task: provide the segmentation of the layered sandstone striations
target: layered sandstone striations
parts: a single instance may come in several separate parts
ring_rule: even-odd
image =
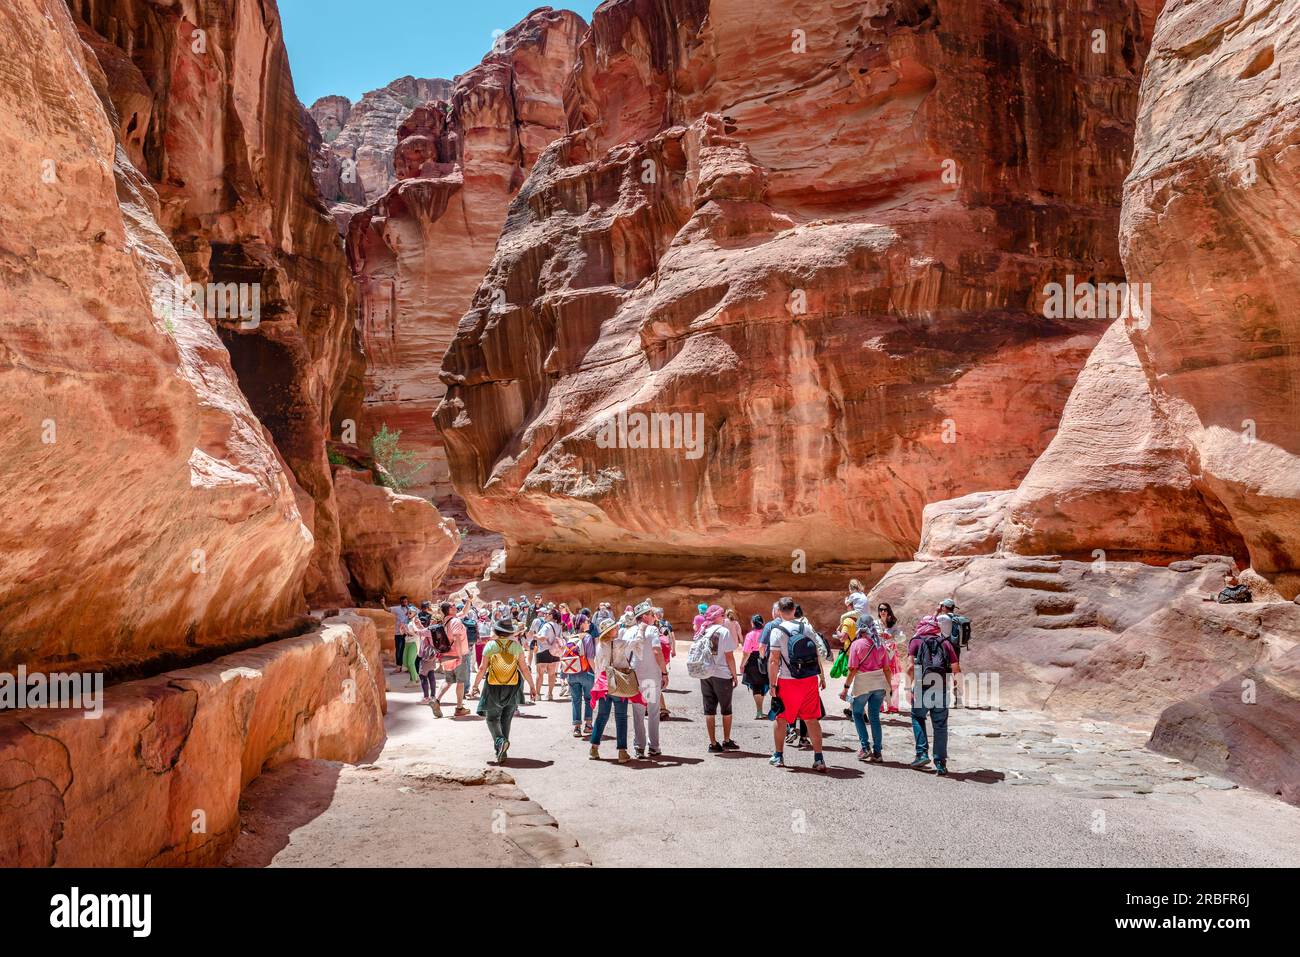
[[[1059,434],[1013,498],[1007,544],[1016,550],[1076,554],[1098,547],[1162,563],[1200,551],[1225,551],[1274,580],[1288,598],[1300,587],[1300,328],[1292,309],[1300,290],[1300,84],[1294,79],[1300,67],[1300,1],[1238,6],[1198,0],[1167,5],[1159,18],[1144,80],[1132,169],[1125,190],[1120,240],[1129,281],[1150,286],[1151,313],[1111,328],[1075,389]]]
[[[440,499],[452,492],[447,462],[431,416],[446,389],[438,377],[442,357],[490,261],[511,199],[541,151],[565,127],[561,88],[574,62],[585,21],[571,13],[542,8],[505,33],[479,66],[459,78],[448,99],[416,108],[402,123],[394,156],[397,183],[350,222],[347,248],[360,291],[363,338],[368,357],[364,433],[367,437],[382,425],[401,430],[403,447],[415,452],[421,468],[410,491]]]
[[[448,99],[454,87],[452,81],[439,78],[417,78],[406,76],[395,80],[383,88],[368,92],[354,105],[346,97],[334,95],[320,98],[308,108],[321,137],[313,161],[313,171],[321,196],[330,207],[341,231],[345,233],[350,216],[386,193],[396,181],[393,156],[398,140],[398,126],[412,110],[431,101]]]
[[[800,9],[775,0],[617,0],[599,8],[564,96],[569,132],[542,155],[511,209],[495,258],[443,364],[448,393],[438,413],[456,485],[477,522],[506,534],[512,580],[619,582],[636,568],[634,587],[716,586],[720,568],[737,583],[795,579],[804,591],[829,585],[824,573],[912,556],[926,503],[982,489],[1014,487],[1049,441],[1074,378],[1107,323],[1099,318],[1045,320],[1042,290],[1068,276],[1120,279],[1116,233],[1144,45],[1133,3],[823,3]],[[659,416],[655,442],[636,430],[638,416]]]
[[[162,226],[182,214],[175,187],[158,192],[139,170],[160,146],[151,108],[162,108],[133,64],[100,41],[89,52],[62,0],[14,0],[0,11],[1,97],[0,150],[12,181],[0,206],[0,390],[6,410],[0,436],[0,670],[23,664],[34,669],[75,661],[84,670],[132,663],[271,630],[302,609],[302,584],[314,543],[293,495],[295,486],[240,388],[247,384],[213,328],[193,308],[160,311],[155,288],[186,278],[185,267]],[[129,47],[157,29],[123,16],[114,33]],[[182,138],[198,154],[214,147]]]
[[[133,165],[148,178],[158,196],[158,224],[179,253],[191,281],[201,284],[235,284],[260,298],[255,315],[207,314],[228,351],[241,389],[297,480],[305,518],[314,535],[315,548],[306,584],[309,598],[336,603],[347,596],[345,571],[340,559],[339,519],[324,444],[345,422],[359,417],[363,366],[355,325],[355,298],[336,230],[320,204],[312,179],[306,139],[309,121],[294,95],[276,5],[245,0],[222,4],[161,5],[141,0],[78,0],[70,5],[80,18],[85,39],[103,68],[119,140]]]
[[[346,612],[323,621],[311,633],[230,655],[205,664],[111,687],[104,692],[101,714],[91,720],[78,710],[27,711],[0,716],[0,866],[142,867],[215,865],[238,836],[240,792],[265,769],[298,758],[359,762],[383,740],[383,678],[378,635],[372,620]]]

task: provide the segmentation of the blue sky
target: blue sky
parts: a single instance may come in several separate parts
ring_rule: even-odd
[[[310,0],[278,0],[297,96],[307,106],[325,94],[343,94],[355,102],[362,94],[404,75],[451,78],[477,65],[490,47],[496,30],[506,30],[539,6],[571,9],[589,21],[599,0],[553,0],[549,4],[535,0]]]

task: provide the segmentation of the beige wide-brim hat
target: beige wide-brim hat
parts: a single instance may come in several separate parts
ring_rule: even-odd
[[[597,641],[613,640],[613,632],[616,632],[619,626],[617,620],[609,620],[602,623],[599,629]]]

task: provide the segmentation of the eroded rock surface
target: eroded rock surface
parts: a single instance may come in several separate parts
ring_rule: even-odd
[[[367,436],[384,424],[402,432],[402,443],[424,467],[410,491],[443,500],[453,491],[447,463],[432,416],[446,389],[439,376],[442,358],[493,254],[509,203],[542,149],[565,129],[561,90],[573,64],[585,22],[573,13],[542,8],[505,33],[479,66],[459,77],[448,99],[417,108],[402,122],[394,155],[397,183],[350,223],[347,248],[360,291],[362,332],[368,357],[364,431]]]
[[[1135,8],[1126,2],[1096,5],[966,3],[939,8],[924,3],[824,3],[805,9],[778,2],[619,0],[599,8],[564,97],[569,133],[545,151],[513,205],[493,261],[443,365],[448,393],[437,414],[457,487],[477,522],[505,534],[515,575],[577,583],[592,564],[608,585],[635,572],[641,590],[716,583],[751,564],[750,583],[788,574],[803,554],[808,571],[905,559],[915,551],[926,503],[980,490],[1013,487],[1048,443],[1078,369],[1108,323],[1094,319],[1047,321],[1040,310],[1043,286],[1070,273],[1117,280],[1121,273],[1115,239],[1143,49]],[[621,414],[661,416],[638,438]],[[1093,28],[1107,32],[1106,52],[1092,52]]]
[[[302,609],[302,587],[314,541],[295,500],[295,484],[242,391],[242,376],[212,326],[193,309],[159,312],[154,289],[188,277],[166,228],[184,209],[175,187],[157,191],[136,165],[157,143],[147,85],[130,60],[109,55],[102,40],[85,48],[65,4],[56,0],[14,0],[3,11],[0,149],[13,180],[0,207],[0,392],[7,410],[0,433],[0,668],[77,662],[79,670],[128,663],[270,630]],[[122,37],[135,37],[132,19],[119,21]]]
[[[239,794],[262,770],[300,757],[358,762],[384,739],[379,639],[370,619],[346,613],[326,620],[312,633],[220,658],[207,664],[105,689],[102,717],[88,721],[81,712],[31,710],[0,715],[0,866],[121,867],[217,864],[239,834]]]

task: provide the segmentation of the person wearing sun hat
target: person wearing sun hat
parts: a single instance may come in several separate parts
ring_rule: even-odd
[[[631,639],[639,649],[634,656],[633,663],[644,703],[634,703],[632,709],[635,754],[638,758],[657,757],[661,754],[659,732],[661,691],[667,674],[667,667],[660,638],[657,610],[648,598],[636,607],[636,623],[622,634]],[[649,726],[647,741],[647,722]]]
[[[513,622],[504,619],[493,626],[493,638],[484,649],[484,667],[476,673],[472,691],[478,695],[480,686],[486,678],[486,686],[478,700],[477,713],[485,719],[493,740],[497,763],[504,763],[508,752],[511,722],[519,706],[523,701],[523,686],[526,682],[534,702],[537,696],[530,670],[526,667],[524,647],[515,639],[517,629]]]
[[[620,629],[615,621],[602,625],[597,644],[595,669],[597,676],[591,695],[593,705],[597,709],[590,741],[590,759],[600,761],[599,746],[612,709],[614,714],[619,763],[627,763],[631,759],[627,749],[628,702],[644,704],[635,669],[635,661],[641,650],[639,640],[632,633],[632,629]]]

